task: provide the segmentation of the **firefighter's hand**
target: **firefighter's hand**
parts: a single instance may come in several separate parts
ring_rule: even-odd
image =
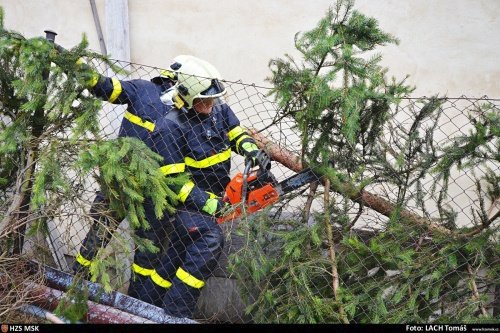
[[[259,167],[263,170],[270,170],[271,166],[271,160],[269,156],[264,150],[258,149],[248,153],[247,157],[247,161],[251,161],[252,163],[252,167]]]
[[[227,215],[231,210],[231,206],[232,207],[230,203],[226,201],[221,198],[222,199],[218,199],[218,204],[217,209],[214,215],[217,218]]]
[[[221,216],[223,215],[228,205],[230,206],[230,204],[219,197],[208,198],[201,210],[201,211],[209,215],[217,217]]]
[[[79,68],[81,73],[80,73],[84,79],[85,83],[85,88],[92,88],[98,83],[100,76],[97,72],[93,70],[83,58],[79,58],[76,63],[78,68]]]

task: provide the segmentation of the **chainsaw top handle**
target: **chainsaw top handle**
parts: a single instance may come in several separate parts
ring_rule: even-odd
[[[241,197],[241,201],[243,205],[245,204],[247,195],[248,187],[248,176],[252,167],[252,162],[250,159],[246,164],[244,169],[243,176],[242,193]]]

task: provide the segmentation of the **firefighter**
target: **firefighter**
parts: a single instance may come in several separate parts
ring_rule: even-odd
[[[118,135],[136,137],[142,140],[154,151],[163,157],[163,165],[161,169],[165,176],[188,173],[191,179],[177,189],[179,205],[173,218],[173,232],[166,252],[162,257],[146,252],[136,251],[132,269],[134,274],[128,293],[142,300],[164,307],[166,313],[178,317],[192,317],[202,288],[214,270],[223,247],[223,234],[215,219],[228,204],[221,199],[229,179],[231,151],[243,155],[256,166],[269,158],[258,147],[241,125],[231,108],[220,99],[226,92],[219,73],[210,63],[192,56],[183,56],[180,67],[174,70],[177,81],[170,92],[172,103],[165,103],[163,84],[141,80],[124,81],[100,76],[92,86],[92,93],[115,104],[129,104]],[[166,213],[162,221],[157,220],[150,200],[145,200],[146,217],[152,227],[150,231],[138,230],[138,235],[152,240],[158,246],[164,235],[165,224],[171,219]],[[78,261],[88,264],[92,260],[79,253],[85,260]]]
[[[159,107],[147,102],[140,92],[148,91],[155,100],[160,99],[163,104],[172,105],[171,100],[173,92],[173,87],[176,81],[176,71],[180,68],[182,60],[187,56],[177,56],[167,70],[162,70],[159,76],[151,79],[151,82],[143,80],[120,81],[115,78],[107,78],[93,72],[88,84],[89,90],[97,97],[114,104],[121,104],[128,103],[128,109],[125,114],[120,127],[119,136],[136,136],[129,134],[133,128],[134,115],[139,114],[152,122],[165,115],[166,109],[163,105]],[[89,214],[93,221],[89,231],[83,241],[73,266],[73,273],[82,272],[88,280],[90,276],[88,269],[99,249],[105,247],[110,241],[111,233],[122,220],[110,210],[106,199],[101,192],[97,192],[90,209]],[[158,243],[165,228],[158,228],[159,222],[152,218],[148,218],[149,221],[155,221],[157,225],[155,232],[144,236],[145,231],[140,230],[141,235],[149,239],[157,238]],[[137,297],[133,287],[129,291],[130,296]],[[79,60],[80,66],[86,66],[83,60]],[[147,200],[145,204],[150,206],[151,202]]]

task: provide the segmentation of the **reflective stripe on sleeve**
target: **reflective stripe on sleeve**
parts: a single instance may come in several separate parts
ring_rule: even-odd
[[[245,131],[241,126],[236,126],[235,128],[231,129],[228,133],[228,137],[230,141],[232,141],[238,137],[240,135],[246,132]]]
[[[179,201],[180,201],[183,203],[184,203],[191,192],[195,185],[194,182],[190,181],[189,181],[183,185],[177,197],[178,197]]]
[[[176,273],[177,278],[178,278],[184,283],[189,286],[197,289],[201,288],[205,285],[204,281],[198,279],[181,268],[179,267]]]
[[[125,111],[124,118],[128,120],[132,123],[136,125],[140,126],[150,131],[151,132],[153,132],[155,128],[155,124],[151,122],[142,120],[141,118],[133,114],[128,111]]]
[[[161,171],[163,175],[167,175],[184,172],[185,170],[185,164],[183,163],[178,163],[176,164],[171,164],[160,167],[160,171]]]
[[[87,267],[91,265],[91,261],[85,258],[79,253],[78,253],[76,257],[76,261],[81,265]]]
[[[209,157],[199,161],[193,159],[193,158],[189,157],[185,157],[185,164],[188,166],[196,168],[205,168],[221,163],[230,159],[231,155],[231,151],[232,150],[228,149],[227,150]]]
[[[113,91],[111,95],[108,100],[111,103],[115,101],[121,93],[122,91],[122,86],[120,82],[117,78],[113,77],[114,78],[111,78],[113,86]]]

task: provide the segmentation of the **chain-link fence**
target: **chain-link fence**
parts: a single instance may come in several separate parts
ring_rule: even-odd
[[[175,189],[181,192],[194,187],[221,196],[229,178],[245,170],[245,153],[239,146],[247,136],[243,130],[257,138],[257,143],[272,156],[271,171],[275,178],[248,188],[250,192],[268,183],[281,190],[279,201],[253,214],[220,224],[222,234],[203,205],[188,206],[186,198],[177,203],[177,212],[167,212],[161,220],[156,217],[153,205],[147,198],[145,216],[151,227],[136,237],[126,218],[123,222],[109,206],[96,180],[104,181],[104,171],[95,170],[83,177],[61,168],[70,186],[53,187],[46,192],[47,198],[35,208],[32,203],[17,216],[19,228],[2,230],[9,248],[2,258],[2,304],[11,304],[2,313],[26,308],[26,303],[52,310],[66,297],[81,292],[91,298],[82,321],[107,322],[175,321],[176,311],[167,320],[154,312],[162,308],[190,307],[191,319],[206,323],[343,322],[424,322],[457,320],[463,322],[498,319],[498,179],[500,172],[498,157],[498,129],[482,142],[488,149],[477,148],[478,161],[457,166],[444,178],[433,171],[448,147],[471,135],[488,112],[498,121],[499,100],[488,98],[442,98],[433,116],[424,120],[415,132],[415,118],[431,98],[406,98],[391,107],[391,119],[384,127],[387,166],[406,171],[393,177],[406,177],[406,182],[377,176],[382,173],[365,161],[366,169],[355,175],[339,179],[340,183],[356,179],[354,188],[343,187],[319,177],[310,177],[291,190],[283,185],[290,177],[307,171],[301,160],[303,137],[291,118],[283,116],[266,87],[223,80],[227,93],[216,102],[217,112],[206,118],[179,113],[172,119],[166,117],[167,104],[176,100],[160,101],[160,92],[149,80],[162,75],[159,68],[116,62],[128,71],[116,80],[104,63],[91,65],[102,77],[67,107],[77,109],[80,97],[92,99],[94,94],[105,100],[99,112],[99,133],[90,139],[104,142],[116,138],[119,133],[140,138],[150,147],[167,158],[168,165],[180,164],[197,182],[186,180]],[[1,189],[0,216],[5,220],[24,206],[16,205],[16,195],[23,186],[42,186],[35,181],[19,184],[25,174],[22,168],[29,152],[15,160],[18,183]],[[412,155],[424,153],[432,154],[427,173],[412,172]],[[93,284],[85,284],[81,278],[98,282],[113,290],[152,303],[155,307],[132,301],[116,293],[99,292]],[[15,281],[14,272],[44,272],[44,277],[28,274],[24,284]],[[65,151],[55,153],[70,164],[81,152]],[[11,285],[22,285],[31,298],[12,294]],[[39,169],[50,163],[40,153],[31,160]],[[63,129],[57,133],[59,141],[71,141],[69,130]],[[229,106],[241,123],[242,130],[235,130],[236,122],[224,105]],[[2,114],[2,132],[15,120]],[[159,246],[160,252],[150,253],[145,238]],[[50,136],[40,140],[44,151],[50,150]],[[416,148],[407,146],[412,135],[418,137]],[[49,86],[49,95],[65,87]],[[21,271],[20,262],[6,258],[24,258]],[[229,161],[231,169],[218,168]],[[170,136],[159,131],[165,125]],[[79,279],[71,284],[73,275]]]

